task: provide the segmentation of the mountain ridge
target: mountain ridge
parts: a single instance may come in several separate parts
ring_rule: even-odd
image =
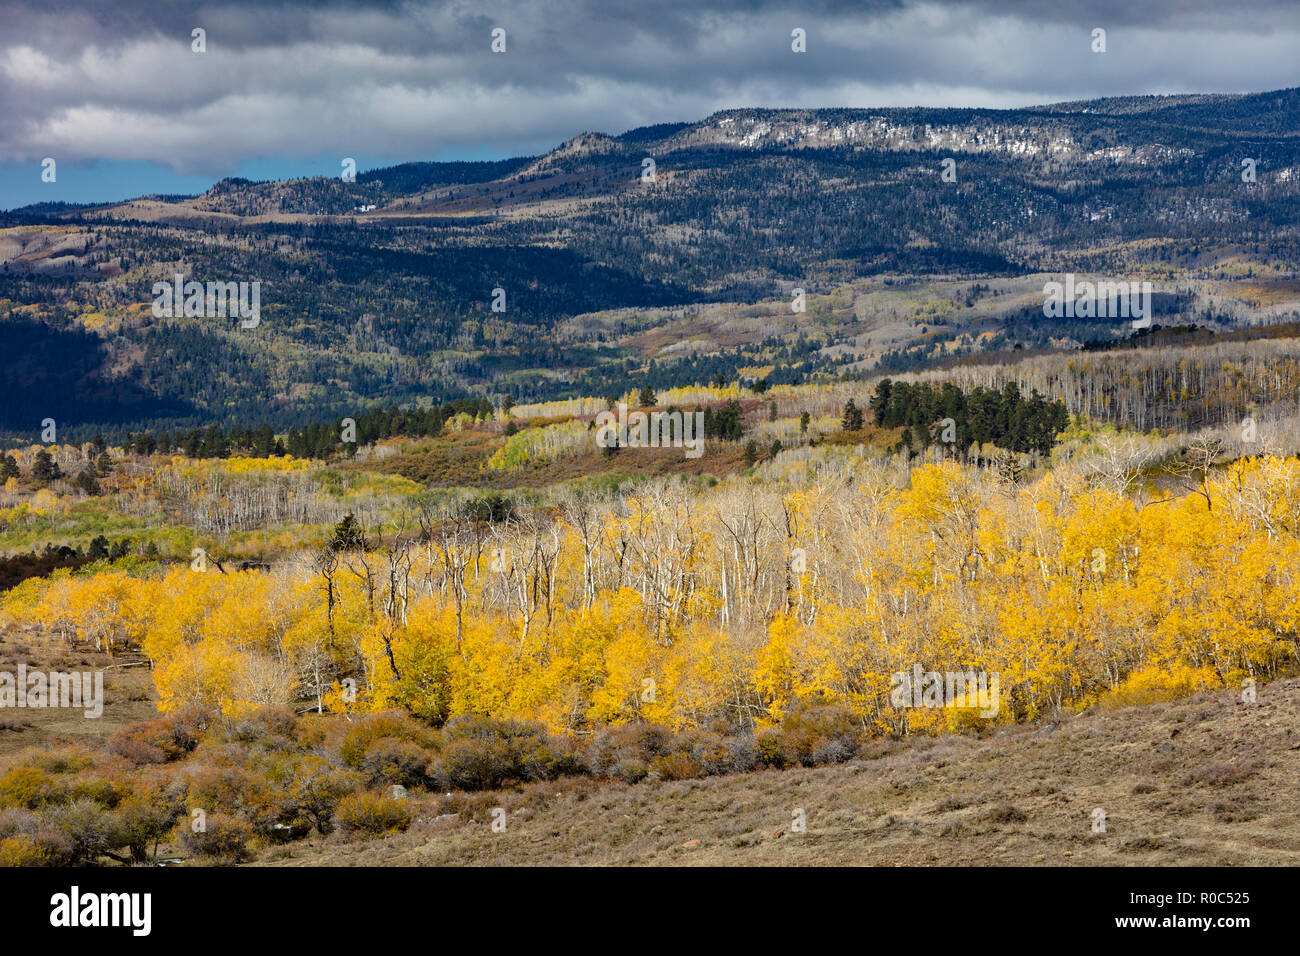
[[[91,426],[192,427],[269,419],[280,428],[383,403],[439,402],[458,397],[543,401],[713,381],[815,382],[1020,358],[1037,350],[1097,348],[1122,341],[1129,328],[1106,318],[1055,320],[1042,315],[1043,283],[1064,272],[1155,284],[1159,323],[1218,332],[1300,318],[1300,89],[1261,94],[1083,101],[1059,109],[732,109],[692,123],[638,127],[618,135],[581,132],[541,156],[466,163],[406,163],[360,173],[355,183],[326,177],[257,183],[226,178],[196,198],[164,197],[6,215],[0,233],[0,330],[9,321],[31,364],[24,380],[58,382],[61,366],[83,368],[114,400],[112,422],[88,420],[94,410],[38,395],[11,406],[0,430],[54,414]],[[261,323],[252,331],[218,317],[154,317],[152,288],[178,273],[206,281],[260,283]],[[806,294],[806,312],[791,311],[796,289]]]
[[[1044,145],[1027,138],[1004,137],[1004,132],[1025,132],[1031,118],[1087,122],[1100,127],[1107,120],[1149,116],[1170,125],[1209,130],[1179,117],[1201,120],[1207,109],[1218,107],[1258,108],[1275,117],[1242,116],[1242,124],[1214,129],[1221,139],[1236,131],[1290,140],[1300,136],[1300,126],[1276,122],[1277,110],[1300,114],[1300,87],[1244,94],[1182,94],[1108,97],[1014,108],[944,107],[740,107],[718,110],[701,119],[637,127],[617,134],[589,130],[576,134],[540,156],[516,156],[487,161],[414,160],[358,173],[352,185],[336,177],[317,176],[255,181],[239,177],[224,177],[203,193],[184,201],[212,202],[231,192],[309,182],[355,186],[350,195],[364,199],[374,195],[366,187],[387,186],[406,196],[437,185],[476,184],[540,173],[561,165],[565,159],[612,155],[630,157],[640,151],[652,156],[684,149],[723,145],[741,148],[882,148],[911,150],[946,149],[960,152],[998,150],[1033,154]],[[109,202],[70,204],[75,209],[106,209],[126,204]],[[47,203],[14,208],[10,213],[33,212]],[[965,135],[942,131],[965,127]],[[1278,127],[1279,133],[1269,133],[1264,125]],[[138,202],[153,197],[142,196],[125,202]],[[931,134],[918,140],[919,129]],[[1070,135],[1064,124],[1058,132]]]

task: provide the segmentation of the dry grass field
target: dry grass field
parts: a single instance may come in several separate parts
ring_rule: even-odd
[[[83,710],[60,708],[28,709],[0,708],[0,767],[9,756],[31,747],[49,749],[65,745],[95,748],[107,740],[119,727],[157,717],[156,694],[148,665],[134,663],[140,659],[134,655],[113,659],[107,655],[82,649],[70,650],[63,645],[45,641],[27,641],[12,638],[0,642],[0,672],[16,673],[19,663],[25,663],[29,671],[71,671],[104,670],[104,708],[100,718],[86,719]]]
[[[570,778],[507,792],[443,795],[411,794],[415,821],[406,833],[368,840],[317,837],[263,854],[259,862],[281,865],[880,865],[1300,865],[1300,678],[1262,686],[1253,706],[1230,691],[1035,726],[1010,727],[983,739],[952,737],[883,746],[879,757],[820,769],[770,770],[742,775],[630,785]],[[506,810],[505,832],[492,831],[493,808]],[[1094,810],[1105,812],[1105,833],[1094,833]],[[796,808],[806,815],[805,833],[792,829]]]

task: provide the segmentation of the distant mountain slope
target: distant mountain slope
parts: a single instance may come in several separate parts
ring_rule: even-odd
[[[530,400],[621,390],[678,375],[735,378],[761,368],[777,382],[860,373],[887,361],[911,369],[1007,340],[1043,348],[1077,347],[1123,334],[1115,323],[1044,325],[1032,283],[1009,287],[1017,277],[1073,271],[1161,279],[1186,307],[1164,317],[1169,324],[1289,321],[1300,315],[1300,89],[1239,96],[1130,97],[1020,109],[732,109],[697,121],[636,128],[619,135],[581,132],[542,156],[473,163],[412,163],[360,173],[354,183],[325,177],[264,183],[226,178],[198,197],[156,197],[90,207],[42,206],[11,212],[0,223],[0,329],[18,320],[100,336],[105,346],[90,377],[116,396],[93,422],[85,409],[69,413],[82,426],[163,421],[188,425],[264,416],[280,426],[381,402],[480,394]],[[261,282],[262,322],[251,331],[215,318],[154,318],[152,286],[179,273],[204,281]],[[814,298],[805,314],[788,310],[795,288]],[[30,412],[0,420],[0,428],[22,428]],[[62,381],[52,370],[36,370],[32,382]]]

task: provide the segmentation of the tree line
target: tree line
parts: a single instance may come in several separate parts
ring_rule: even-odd
[[[884,378],[877,386],[868,404],[878,426],[885,428],[905,428],[900,444],[911,450],[942,442],[964,450],[974,444],[990,444],[1015,452],[1048,454],[1056,441],[1056,436],[1069,425],[1069,416],[1063,402],[1046,400],[1035,390],[1026,398],[1015,383],[1009,382],[1000,390],[977,387],[967,393],[951,383],[945,383],[936,388],[927,384],[899,382]],[[854,416],[847,407],[843,426],[850,430],[863,427],[860,410]]]
[[[468,415],[475,420],[491,419],[496,407],[486,398],[456,399],[428,408],[402,409],[392,405],[359,413],[354,417],[310,424],[300,429],[292,426],[284,437],[277,436],[270,425],[264,424],[256,428],[223,429],[216,425],[182,432],[142,432],[129,434],[123,449],[134,454],[177,453],[194,459],[221,458],[240,453],[263,457],[288,454],[295,457],[326,459],[340,454],[351,455],[358,446],[393,437],[433,437],[440,434],[446,422],[458,414]]]

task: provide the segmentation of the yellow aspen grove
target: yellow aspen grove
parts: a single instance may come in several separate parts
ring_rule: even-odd
[[[438,726],[463,714],[537,721],[558,732],[578,734],[633,721],[683,728],[776,726],[806,708],[834,703],[868,734],[927,733],[968,726],[977,708],[927,709],[899,690],[902,674],[997,674],[999,705],[979,723],[1034,719],[1097,705],[1158,699],[1273,677],[1296,666],[1300,608],[1300,465],[1295,458],[1242,458],[1181,487],[1182,472],[1159,488],[1131,475],[1117,482],[1114,456],[1057,467],[1020,482],[953,461],[903,465],[853,454],[809,460],[799,477],[691,487],[679,481],[649,481],[625,500],[568,494],[558,507],[490,521],[453,518],[455,509],[425,510],[417,537],[397,520],[259,571],[197,563],[53,574],[9,590],[0,606],[4,619],[114,654],[133,647],[152,662],[161,710],[203,705],[231,714],[282,702],[304,711],[379,712],[399,707]],[[191,474],[172,463],[169,481]]]

